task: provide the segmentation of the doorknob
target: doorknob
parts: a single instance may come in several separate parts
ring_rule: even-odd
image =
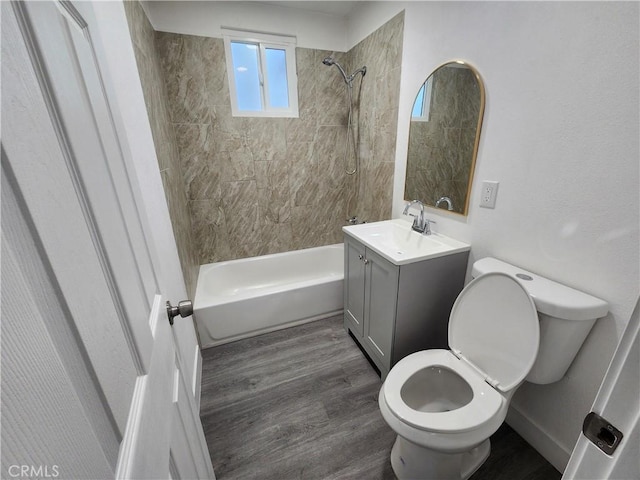
[[[179,302],[177,306],[172,306],[169,300],[166,303],[167,314],[170,325],[173,325],[174,322],[173,318],[179,315],[183,318],[193,315],[193,305],[191,300],[185,300]]]

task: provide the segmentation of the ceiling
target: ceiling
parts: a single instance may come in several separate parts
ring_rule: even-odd
[[[346,17],[355,7],[358,1],[315,1],[311,0],[307,1],[267,1],[269,0],[256,2],[290,8],[295,8],[327,14]]]

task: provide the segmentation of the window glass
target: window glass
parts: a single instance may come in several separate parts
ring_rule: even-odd
[[[231,45],[235,83],[239,110],[257,111],[262,110],[261,87],[259,65],[259,51],[258,46],[254,44],[232,41]]]
[[[419,90],[414,103],[411,116],[416,121],[429,121],[430,117],[430,110],[432,91],[432,77],[429,77]]]
[[[296,45],[295,37],[235,30],[230,28],[222,28],[223,34],[232,115],[239,117],[279,117],[298,118],[298,102],[296,63],[295,51]]]
[[[287,74],[286,51],[282,49],[269,48],[265,48],[266,72],[268,83],[269,105],[274,108],[289,108]]]
[[[420,89],[418,93],[413,106],[412,117],[422,117],[424,102],[425,84],[423,84]]]

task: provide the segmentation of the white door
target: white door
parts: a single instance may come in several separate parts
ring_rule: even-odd
[[[637,456],[640,451],[640,378],[638,372],[640,361],[640,301],[635,309],[620,341],[592,407],[592,411],[607,421],[602,424],[594,423],[596,427],[591,429],[595,441],[605,445],[616,446],[615,450],[604,452],[582,433],[579,438],[562,479],[592,480],[628,480],[640,478],[640,463]]]
[[[191,319],[177,319],[172,330],[165,311],[166,294],[184,296],[184,284],[179,267],[157,167],[150,168],[152,158],[135,158],[123,132],[131,118],[115,103],[107,58],[120,55],[123,62],[132,62],[131,47],[114,52],[122,36],[108,44],[109,33],[127,31],[122,4],[97,7],[90,3],[48,2],[2,3],[2,380],[2,478],[215,478],[198,414],[198,348]]]

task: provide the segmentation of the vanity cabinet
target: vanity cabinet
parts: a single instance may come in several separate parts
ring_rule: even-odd
[[[344,324],[380,371],[383,381],[393,365],[405,356],[420,350],[436,348],[448,348],[447,335],[449,313],[464,284],[468,255],[467,251],[396,266],[370,248],[345,234],[345,270],[344,283],[345,295]]]

